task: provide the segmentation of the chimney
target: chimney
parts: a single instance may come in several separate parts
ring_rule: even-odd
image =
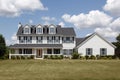
[[[22,26],[21,22],[19,22],[18,27],[18,28]]]

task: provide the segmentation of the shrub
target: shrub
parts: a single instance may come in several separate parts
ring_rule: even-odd
[[[50,55],[50,59],[53,59],[53,55]]]
[[[100,59],[100,55],[96,55],[96,58],[97,60]]]
[[[89,56],[87,55],[85,56],[86,60],[89,59]]]
[[[63,55],[60,55],[60,59],[63,59]]]
[[[30,59],[34,59],[34,55],[32,55],[31,54]]]
[[[21,57],[20,56],[16,56],[17,59],[21,59]]]
[[[81,59],[79,60],[84,60],[86,58],[83,56],[78,57]]]
[[[59,59],[59,56],[58,55],[54,55],[54,59]]]
[[[21,59],[25,59],[25,56],[21,56]]]
[[[95,61],[96,58],[93,54],[92,56],[91,54],[90,59],[94,59]]]
[[[48,55],[44,55],[44,59],[49,59],[49,56]]]
[[[106,60],[107,58],[107,56],[100,56],[100,59],[102,59]]]
[[[79,54],[76,52],[75,51],[72,55],[72,59],[78,59],[79,58]]]
[[[11,59],[16,59],[16,56],[11,56]]]

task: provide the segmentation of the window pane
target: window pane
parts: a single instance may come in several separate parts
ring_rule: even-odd
[[[92,48],[86,48],[86,55],[92,55]]]
[[[100,51],[100,55],[103,56],[107,55],[107,49],[105,48],[101,48]]]
[[[52,49],[47,49],[47,54],[52,54]]]
[[[37,28],[37,33],[42,33],[42,28]]]
[[[54,49],[54,54],[60,54],[60,49]]]

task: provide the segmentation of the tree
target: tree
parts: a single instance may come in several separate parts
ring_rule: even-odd
[[[113,43],[116,47],[115,51],[115,55],[120,58],[120,33],[116,38],[116,42],[113,42]]]
[[[6,53],[6,45],[4,37],[0,34],[0,58],[4,58],[4,57]]]

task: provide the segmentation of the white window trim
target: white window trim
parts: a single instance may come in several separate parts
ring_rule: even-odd
[[[24,29],[24,34],[30,34],[30,27],[29,26],[25,26]],[[28,33],[25,32],[25,29],[29,29]]]
[[[56,27],[54,25],[50,25],[52,26],[49,26],[49,34],[56,34]],[[50,28],[53,28],[54,30],[55,31],[51,33]]]
[[[43,29],[44,28],[40,25],[36,27],[36,35],[37,34],[43,34]],[[39,27],[42,31],[41,33],[37,31],[38,28],[39,30]]]

